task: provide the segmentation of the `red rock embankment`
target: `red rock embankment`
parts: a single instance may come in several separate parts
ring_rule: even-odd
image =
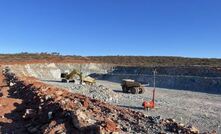
[[[7,105],[12,108],[9,110],[2,108],[1,111],[6,111],[1,115],[12,122],[9,123],[3,120],[0,120],[1,132],[6,133],[10,133],[13,131],[17,133],[81,133],[90,133],[94,134],[105,133],[165,133],[169,132],[178,133],[199,133],[196,128],[178,123],[171,119],[161,119],[157,117],[150,117],[146,116],[142,113],[119,107],[93,99],[87,97],[82,95],[69,92],[67,90],[51,86],[43,83],[32,77],[23,77],[18,78],[13,74],[6,71],[1,77],[1,91],[4,91],[2,86],[5,85],[8,95],[3,96],[9,99],[15,99],[16,101],[13,106]]]

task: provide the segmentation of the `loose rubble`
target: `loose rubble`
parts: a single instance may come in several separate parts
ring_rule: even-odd
[[[17,78],[14,74],[8,72],[4,72],[4,76],[7,83],[8,89],[11,97],[21,99],[22,101],[19,105],[18,103],[14,112],[19,112],[18,117],[22,122],[21,127],[25,129],[21,133],[61,133],[59,134],[68,133],[78,133],[97,134],[106,133],[104,134],[113,133],[134,133],[153,134],[157,133],[164,134],[169,133],[194,134],[198,134],[199,130],[191,126],[186,126],[182,124],[178,123],[172,119],[162,119],[158,116],[159,117],[153,117],[145,115],[141,112],[137,112],[124,108],[120,107],[76,93],[72,93],[67,90],[45,84],[34,78],[30,77]],[[5,127],[6,123],[0,122],[1,127],[5,133],[11,133],[12,130]],[[18,125],[13,131],[20,129]]]
[[[111,103],[117,103],[118,101],[119,96],[120,98],[120,94],[118,94],[112,90],[108,88],[103,86],[104,85],[82,85],[78,84],[68,83],[65,85],[62,83],[57,83],[58,87],[59,85],[68,89],[70,89],[68,90],[75,93],[79,93],[87,96],[91,98],[100,100]],[[49,84],[51,83],[49,82],[48,82]],[[114,100],[113,98],[114,96]]]

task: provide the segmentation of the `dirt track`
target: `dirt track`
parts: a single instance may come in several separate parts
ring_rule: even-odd
[[[156,109],[148,111],[144,111],[141,106],[143,100],[151,100],[152,94],[152,88],[146,87],[146,92],[141,95],[135,95],[122,93],[121,90],[120,84],[112,82],[98,80],[97,84],[103,85],[113,90],[116,94],[116,96],[112,96],[114,100],[112,103],[124,107],[143,112],[151,116],[156,116],[160,115],[163,118],[174,118],[179,122],[183,122],[186,124],[190,124],[197,127],[202,131],[215,130],[219,133],[221,133],[221,127],[220,129],[221,119],[221,95],[208,94],[204,93],[195,92],[178,90],[164,89],[157,88],[156,93]],[[73,83],[68,83],[70,84],[65,83],[55,82],[47,82],[47,83],[71,89],[74,92],[80,92],[82,91],[72,89]]]

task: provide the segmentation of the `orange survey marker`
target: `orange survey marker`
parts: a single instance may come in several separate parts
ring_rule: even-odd
[[[146,101],[144,101],[142,105],[144,108],[145,109],[153,109],[155,106],[155,90],[154,88],[153,93],[152,100],[148,102]]]

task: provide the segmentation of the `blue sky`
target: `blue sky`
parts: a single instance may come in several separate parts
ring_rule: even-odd
[[[135,55],[158,56],[173,56],[196,57],[208,57],[221,58],[221,0],[0,0],[0,53],[36,52],[59,52],[63,54],[88,55]]]

